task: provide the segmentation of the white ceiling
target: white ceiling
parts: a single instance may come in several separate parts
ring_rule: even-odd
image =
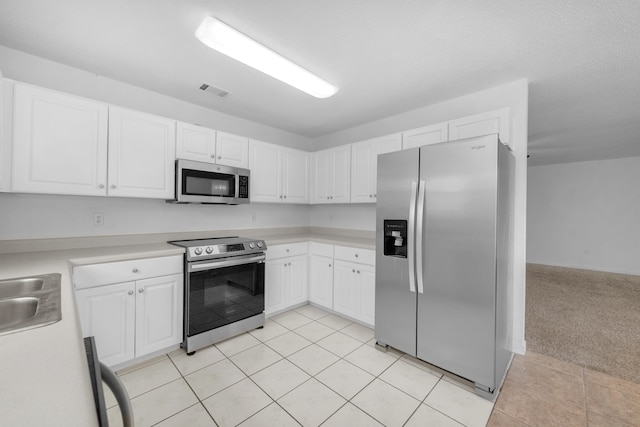
[[[636,0],[493,0],[487,1],[369,0],[0,0],[0,44],[197,104],[312,138],[524,77],[530,80],[529,109],[529,165],[534,165],[640,155],[640,2]],[[316,99],[208,49],[193,36],[195,28],[207,14],[216,17],[337,85],[340,92],[328,99]],[[197,89],[204,81],[232,93],[224,100]]]

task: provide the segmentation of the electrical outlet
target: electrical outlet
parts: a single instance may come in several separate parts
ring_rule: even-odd
[[[104,213],[94,213],[94,226],[104,226],[105,217]]]

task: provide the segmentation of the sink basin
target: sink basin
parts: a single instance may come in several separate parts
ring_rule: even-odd
[[[33,275],[33,276],[0,280],[0,336],[52,324],[61,319],[61,297],[60,288],[61,274],[53,274]]]
[[[45,282],[44,278],[23,278],[21,279],[16,279],[0,281],[0,299],[5,298],[25,295],[42,289]]]
[[[36,315],[40,299],[33,297],[21,297],[9,299],[0,300],[0,330],[25,322],[32,318]]]

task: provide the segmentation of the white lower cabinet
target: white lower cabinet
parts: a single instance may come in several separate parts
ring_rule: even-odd
[[[74,268],[75,297],[84,336],[94,336],[99,357],[102,362],[109,366],[119,365],[132,360],[173,346],[183,341],[183,291],[182,257],[178,256],[81,266]],[[128,276],[137,279],[114,283],[114,281]],[[174,271],[174,274],[164,274],[168,271]]]
[[[305,303],[308,299],[307,284],[308,271],[307,264],[307,242],[284,245],[271,246],[267,252],[267,259],[265,269],[265,314],[269,316],[285,310],[291,307]]]
[[[375,255],[374,251],[336,246],[334,266],[333,295],[333,310],[359,321],[370,325],[374,325],[375,295],[375,269],[373,262]],[[352,257],[367,263],[354,262],[350,260]]]

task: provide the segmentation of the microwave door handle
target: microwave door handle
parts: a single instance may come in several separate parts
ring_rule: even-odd
[[[416,230],[416,263],[417,277],[418,293],[424,293],[424,287],[423,256],[423,228],[425,219],[424,216],[424,212],[426,185],[426,181],[420,180],[418,188],[418,195],[416,219],[417,223]]]
[[[408,257],[409,279],[410,292],[416,293],[415,274],[416,276],[414,251],[415,243],[415,235],[414,235],[416,211],[416,200],[417,182],[413,181],[411,184],[411,190],[409,211],[408,232],[408,248],[407,259]]]

